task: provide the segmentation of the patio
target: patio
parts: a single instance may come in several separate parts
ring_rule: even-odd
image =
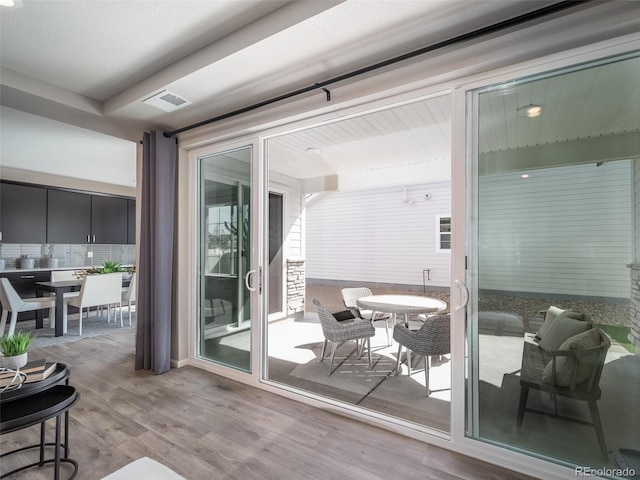
[[[422,358],[409,378],[405,363],[399,376],[392,373],[396,360],[398,345],[387,346],[384,323],[376,322],[376,334],[372,339],[373,368],[369,369],[366,354],[358,361],[354,342],[346,342],[336,352],[336,371],[328,377],[328,358],[323,362],[318,362],[323,344],[323,337],[317,316],[311,308],[311,299],[317,298],[332,311],[343,310],[339,286],[308,284],[306,294],[306,310],[303,318],[272,322],[269,326],[269,365],[268,376],[270,380],[387,415],[404,419],[443,432],[449,432],[451,392],[450,388],[451,356],[446,354],[440,361],[432,360],[430,375],[431,397],[425,397],[424,363]],[[568,424],[560,419],[527,413],[521,433],[516,431],[517,406],[520,392],[518,376],[522,354],[522,333],[516,334],[494,324],[480,330],[479,337],[480,366],[478,390],[478,404],[482,414],[479,430],[480,437],[491,443],[504,443],[521,446],[544,455],[555,456],[560,452],[580,465],[616,466],[614,453],[619,449],[640,449],[635,429],[623,418],[618,417],[617,412],[633,408],[640,400],[639,382],[625,382],[623,378],[635,378],[640,370],[640,359],[612,340],[601,382],[603,393],[599,406],[610,455],[607,464],[602,462],[594,432],[590,427]],[[480,303],[482,309],[514,313],[522,316],[525,331],[536,332],[543,320],[538,311],[549,306],[549,300],[486,295]],[[621,325],[628,319],[628,304],[603,304],[588,302],[569,302],[572,309],[591,312],[595,323]],[[448,292],[425,292],[409,289],[377,288],[375,294],[400,293],[432,296],[448,302]],[[581,417],[588,412],[583,407],[560,402],[560,410]],[[537,407],[549,408],[549,399],[536,395],[531,399]],[[585,442],[575,441],[584,436]]]

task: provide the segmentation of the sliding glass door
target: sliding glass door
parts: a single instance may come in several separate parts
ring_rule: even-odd
[[[470,111],[478,112],[473,127],[475,150],[470,166],[469,265],[468,280],[471,292],[468,315],[472,378],[470,384],[468,430],[471,437],[564,464],[611,473],[633,461],[633,455],[640,449],[638,401],[640,397],[640,360],[635,349],[638,327],[638,185],[640,94],[637,80],[640,73],[640,56],[603,61],[484,87],[469,94]],[[605,357],[591,356],[590,351],[601,347],[607,352]]]
[[[251,268],[251,198],[252,146],[240,148],[200,157],[199,162],[200,210],[199,301],[199,355],[203,358],[250,372],[251,356],[251,284],[254,280]]]

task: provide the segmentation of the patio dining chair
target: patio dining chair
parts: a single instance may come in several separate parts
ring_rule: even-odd
[[[0,278],[0,301],[2,308],[2,313],[0,321],[0,336],[4,335],[5,328],[9,312],[11,312],[11,316],[7,336],[11,336],[14,334],[17,321],[18,313],[28,311],[43,309],[49,309],[49,319],[55,318],[55,299],[49,297],[21,298],[7,278]]]
[[[407,359],[408,375],[411,376],[411,352],[425,357],[425,370],[426,392],[428,397],[430,395],[429,380],[430,357],[443,355],[451,352],[450,343],[450,314],[440,314],[426,317],[423,324],[419,330],[413,331],[403,324],[396,324],[394,328],[393,338],[398,342],[399,346],[395,371],[397,376],[399,374],[402,348],[404,346],[407,351]]]
[[[365,341],[366,339],[369,367],[371,369],[372,364],[370,344],[370,338],[375,335],[375,329],[370,321],[359,318],[355,318],[352,320],[340,321],[315,298],[313,302],[317,312],[325,339],[320,357],[320,361],[324,360],[327,343],[332,341],[332,349],[331,362],[329,368],[329,377],[333,372],[333,365],[337,346],[349,340],[355,340],[357,345],[356,349],[358,359],[362,356]],[[358,346],[358,340],[363,340],[361,346]]]
[[[357,317],[368,320],[372,322],[379,321],[384,321],[386,330],[387,340],[387,345],[391,345],[389,326],[388,322],[390,318],[390,315],[380,312],[376,312],[362,309],[357,306],[357,300],[361,298],[373,295],[372,291],[366,287],[357,287],[353,288],[345,288],[341,290],[343,300],[345,307],[353,312]]]

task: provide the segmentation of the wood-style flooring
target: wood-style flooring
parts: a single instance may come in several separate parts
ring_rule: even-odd
[[[71,409],[71,455],[79,464],[78,480],[97,480],[141,457],[148,456],[164,464],[188,480],[343,479],[355,480],[472,479],[519,480],[532,478],[318,409],[190,367],[174,369],[162,376],[133,369],[133,337],[130,332],[119,332],[31,351],[31,359],[42,358],[66,363],[71,369],[71,382],[81,393],[80,402]],[[38,443],[39,428],[35,426],[0,437],[0,451],[5,452],[19,446]],[[8,479],[53,479],[53,467],[49,465],[18,473]],[[13,469],[18,461],[28,463],[36,460],[37,449],[27,458],[22,454],[2,459],[0,474]],[[69,468],[63,465],[61,478],[69,478]],[[53,439],[53,421],[48,421],[49,439]]]

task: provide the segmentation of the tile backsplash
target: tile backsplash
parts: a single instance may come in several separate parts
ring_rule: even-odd
[[[105,260],[116,261],[126,265],[131,265],[135,263],[136,245],[112,244],[11,244],[5,243],[0,245],[0,259],[4,260],[4,269],[10,270],[19,268],[18,259],[24,255],[34,259],[34,268],[47,268],[47,260],[55,257],[58,261],[58,268],[79,268],[97,266],[101,265]]]

